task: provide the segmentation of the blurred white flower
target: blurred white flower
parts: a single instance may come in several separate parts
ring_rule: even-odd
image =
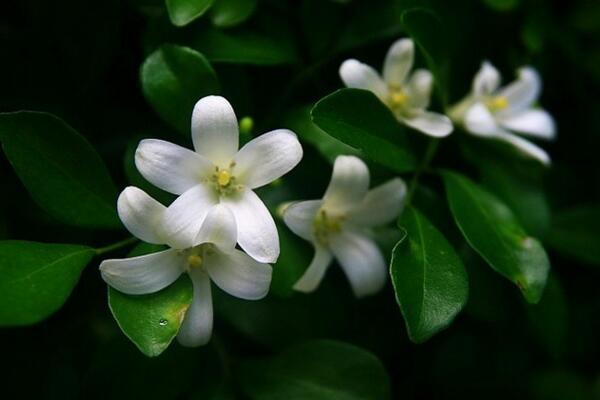
[[[180,247],[178,240],[171,240],[162,223],[167,211],[165,207],[138,188],[128,187],[121,194],[118,200],[118,212],[123,223],[133,235],[146,242],[158,244],[167,244],[171,248],[156,253],[124,259],[112,259],[103,261],[100,266],[101,275],[106,282],[115,289],[127,294],[137,295],[157,292],[173,283],[182,273],[188,273],[193,285],[193,298],[192,303],[185,316],[177,337],[179,342],[186,346],[197,346],[205,344],[210,340],[213,323],[213,314],[211,288],[211,280],[224,291],[236,297],[251,300],[263,298],[268,292],[271,280],[272,269],[269,264],[259,263],[241,251],[235,249],[237,230],[235,217],[226,205],[217,205],[211,208],[189,247]]]
[[[500,89],[500,75],[496,68],[486,60],[476,75],[473,82],[472,92],[463,100],[452,108],[449,114],[454,121],[463,125],[467,131],[477,136],[497,139],[510,143],[522,152],[547,165],[551,162],[548,155],[542,148],[510,132],[512,131],[535,138],[550,140],[554,138],[556,134],[555,124],[551,116],[542,109],[533,107],[541,92],[541,80],[536,70],[530,67],[519,68],[517,80]]]
[[[363,89],[371,91],[384,103],[390,108],[398,120],[411,127],[433,137],[443,137],[449,135],[453,129],[452,121],[442,114],[426,111],[429,106],[433,82],[433,76],[428,70],[418,69],[411,74],[414,58],[414,45],[412,39],[400,39],[391,46],[385,58],[382,77],[371,67],[354,59],[350,59],[343,62],[339,71],[342,80],[347,87]]]
[[[239,142],[238,122],[231,106],[225,98],[217,96],[208,96],[199,100],[194,107],[192,118],[192,138],[195,152],[165,141],[150,139],[141,141],[135,155],[136,166],[144,177],[158,187],[171,193],[180,195],[166,210],[164,222],[169,237],[182,248],[191,246],[207,214],[213,205],[221,203],[226,204],[234,214],[237,224],[237,239],[240,246],[251,256],[261,262],[275,262],[279,255],[279,242],[276,227],[272,217],[264,204],[252,189],[260,187],[282,176],[296,166],[302,157],[302,148],[294,133],[284,129],[274,130],[256,138],[238,150]]]
[[[295,202],[283,208],[283,218],[288,227],[296,234],[312,243],[315,249],[314,258],[305,273],[295,285],[295,289],[304,292],[311,292],[317,288],[333,258],[337,259],[349,280],[354,293],[358,297],[373,294],[380,290],[385,283],[387,275],[386,263],[381,252],[370,236],[370,228],[395,220],[401,211],[406,192],[406,186],[400,178],[393,179],[369,191],[369,171],[364,162],[353,156],[338,156],[335,162],[332,177],[323,199]]]

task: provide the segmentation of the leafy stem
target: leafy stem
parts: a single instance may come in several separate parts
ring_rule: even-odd
[[[407,198],[407,204],[410,204],[415,191],[418,185],[420,177],[422,174],[429,166],[436,153],[439,146],[439,139],[429,139],[429,140],[423,157],[409,184]]]
[[[134,237],[130,237],[130,238],[125,239],[112,244],[108,245],[107,246],[95,249],[96,255],[103,255],[120,249],[131,245],[137,242],[139,240],[138,239]]]

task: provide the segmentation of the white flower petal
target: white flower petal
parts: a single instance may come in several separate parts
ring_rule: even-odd
[[[135,163],[137,168],[144,177],[150,182],[156,186],[168,192],[175,194],[180,194],[199,183],[201,179],[212,171],[214,167],[209,160],[190,150],[175,144],[161,140],[151,139],[145,139],[140,142],[135,154]]]
[[[421,111],[416,116],[409,118],[401,118],[402,122],[412,128],[433,137],[439,138],[447,136],[453,131],[453,125],[451,120],[445,115],[433,112],[425,111]]]
[[[186,267],[185,260],[173,249],[163,251],[131,258],[104,260],[99,267],[102,277],[110,286],[123,293],[135,295],[154,293],[166,287],[172,283],[182,274]]]
[[[308,241],[313,241],[314,224],[317,214],[323,203],[323,200],[311,200],[309,201],[301,201],[290,204],[283,212],[283,219],[287,226],[297,235]]]
[[[205,253],[205,266],[210,277],[216,285],[229,294],[236,297],[248,300],[255,300],[263,298],[267,295],[271,281],[272,268],[269,264],[259,263],[243,252],[235,249],[228,252],[215,251]]]
[[[218,197],[212,188],[201,184],[195,186],[184,193],[175,200],[166,210],[163,220],[163,227],[167,244],[174,248],[183,249],[191,247],[195,245],[195,240],[199,232],[205,217],[212,206],[218,203]]]
[[[386,224],[396,219],[403,208],[407,190],[406,185],[402,179],[398,178],[394,178],[372,189],[368,192],[360,205],[356,208],[350,211],[347,216],[350,223],[360,226],[369,227],[377,226]]]
[[[411,76],[406,86],[406,92],[408,96],[408,103],[411,108],[420,109],[424,109],[429,106],[433,84],[433,76],[430,71],[423,69],[417,69]]]
[[[482,96],[489,96],[498,89],[500,82],[500,75],[497,69],[488,61],[484,61],[482,64],[473,81],[473,86],[472,88],[473,94],[476,98],[480,98]]]
[[[520,152],[539,161],[546,166],[550,165],[551,161],[549,156],[546,151],[541,148],[533,143],[516,135],[507,132],[503,132],[495,136],[499,139],[509,143],[516,147]]]
[[[387,276],[387,268],[383,255],[377,246],[370,238],[358,233],[347,231],[343,231],[339,234],[331,237],[331,249],[336,258],[350,281],[351,286],[356,297],[361,297],[373,294],[377,292],[384,286]]]
[[[235,216],[238,230],[238,243],[251,257],[260,262],[267,263],[273,263],[277,260],[280,251],[278,233],[273,218],[264,204],[256,194],[251,190],[247,188],[235,195],[222,198],[222,200],[231,210]]]
[[[223,250],[229,250],[235,247],[237,240],[237,226],[235,216],[227,206],[223,204],[218,204],[211,207],[203,221],[197,236],[193,244],[211,243]]]
[[[534,137],[549,140],[555,138],[556,132],[555,122],[548,112],[540,109],[530,109],[498,120],[502,127],[511,130]]]
[[[223,167],[227,167],[238,150],[239,142],[238,122],[233,109],[229,102],[224,98],[220,96],[208,96],[199,100],[194,107],[192,117],[192,139],[195,150],[209,159],[216,165]]]
[[[239,182],[253,189],[269,183],[285,174],[295,167],[301,159],[303,154],[302,148],[296,136],[292,131],[285,129],[279,129],[264,134],[248,142],[234,157],[235,165],[235,175]]]
[[[389,85],[399,86],[403,85],[413,65],[414,59],[414,42],[410,39],[400,39],[393,43],[388,52],[385,59],[383,69],[383,77],[385,82]]]
[[[339,70],[339,73],[342,80],[347,87],[368,90],[372,92],[383,101],[386,101],[388,93],[387,85],[373,68],[366,64],[360,62],[354,59],[350,59],[343,62]]]
[[[315,248],[315,254],[309,266],[301,278],[295,283],[293,287],[295,290],[307,293],[313,292],[318,287],[324,276],[330,264],[333,257],[332,253],[324,247],[317,245]]]
[[[212,334],[213,322],[213,310],[210,280],[207,274],[199,269],[192,269],[189,273],[193,286],[193,297],[192,302],[185,315],[184,319],[177,336],[177,339],[180,344],[187,347],[195,347],[203,345],[209,342]]]
[[[368,190],[370,177],[368,168],[364,162],[355,156],[338,156],[335,161],[332,176],[330,182],[323,199],[325,208],[334,213],[338,212],[342,213],[361,202]]]
[[[464,124],[466,129],[471,133],[481,136],[491,137],[499,131],[499,127],[494,117],[487,107],[478,101],[470,107],[466,112],[464,116]]]
[[[536,70],[530,67],[524,67],[519,70],[518,75],[518,79],[499,91],[498,95],[506,98],[508,105],[506,108],[498,112],[498,115],[502,115],[507,116],[514,113],[530,108],[533,103],[537,100],[541,91],[541,79]]]
[[[118,199],[117,204],[118,215],[125,226],[133,235],[142,240],[150,243],[159,244],[164,244],[163,234],[161,224],[166,207],[151,197],[145,192],[137,187],[129,186],[122,191]]]

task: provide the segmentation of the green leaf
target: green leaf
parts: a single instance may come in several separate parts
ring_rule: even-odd
[[[399,173],[413,170],[415,166],[415,157],[409,145],[406,135],[406,128],[399,124],[391,112],[373,93],[358,89],[341,89],[319,100],[311,111],[312,120],[320,128],[328,134],[354,148],[362,150],[365,155],[374,161]]]
[[[147,57],[142,65],[140,74],[142,87],[145,97],[162,119],[174,127],[182,134],[189,135],[192,111],[195,104],[201,97],[219,93],[219,85],[217,77],[210,64],[203,55],[192,49],[185,47],[173,45],[164,45]]]
[[[58,310],[66,301],[78,281],[82,271],[96,253],[92,248],[84,246],[61,244],[51,244],[21,241],[1,241],[0,246],[0,326],[29,325],[43,320]]]
[[[500,12],[505,12],[513,10],[519,6],[520,0],[483,0],[484,4],[493,9]]]
[[[487,262],[493,269],[517,285],[528,302],[537,303],[541,298],[546,282],[550,267],[549,261],[544,249],[538,240],[526,234],[509,208],[497,198],[460,174],[444,171],[443,176],[449,205],[456,223],[468,242]]]
[[[215,0],[215,2],[210,13],[213,24],[219,27],[228,27],[240,24],[250,17],[256,8],[257,0]]]
[[[556,213],[553,217],[550,233],[547,238],[550,246],[558,251],[574,258],[582,262],[593,265],[600,265],[600,206],[580,206],[576,207]]]
[[[24,111],[0,114],[0,140],[6,156],[17,174],[38,205],[61,222],[72,225],[90,228],[119,228],[121,224],[116,213],[116,189],[102,160],[87,140],[59,118],[47,113]]]
[[[160,355],[170,344],[177,334],[192,300],[192,285],[188,275],[184,274],[177,281],[161,291],[146,295],[127,295],[109,287],[108,294],[109,307],[116,321],[123,332],[139,349],[145,355],[151,357]]]
[[[166,5],[170,20],[175,26],[184,26],[201,16],[212,6],[214,0],[166,0]]]
[[[294,109],[287,113],[284,119],[284,125],[295,132],[302,140],[311,144],[332,164],[339,155],[354,155],[359,156],[361,152],[349,146],[335,138],[327,134],[312,122],[310,114],[310,106],[307,106]]]
[[[397,244],[393,250],[390,271],[397,300],[404,316],[409,336],[413,342],[420,343],[427,340],[436,333],[448,326],[465,305],[468,297],[468,278],[461,260],[445,237],[421,213],[411,207],[404,210],[399,224],[407,231],[407,238]]]
[[[243,390],[251,399],[272,400],[304,399],[319,400],[381,400],[390,398],[390,385],[389,378],[382,363],[372,354],[360,348],[344,343],[325,340],[302,343],[293,347],[272,358],[264,360],[248,361],[242,364],[238,375]]]

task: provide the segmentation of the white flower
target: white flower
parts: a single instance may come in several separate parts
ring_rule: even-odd
[[[369,172],[367,166],[359,159],[353,156],[338,156],[335,162],[332,177],[323,199],[297,202],[291,204],[284,209],[283,214],[284,221],[293,232],[312,243],[315,248],[315,255],[309,267],[294,287],[298,291],[311,292],[317,288],[333,258],[337,259],[348,278],[356,296],[360,297],[375,293],[381,289],[385,283],[387,275],[386,263],[381,252],[369,235],[370,228],[388,223],[397,218],[401,210],[407,187],[400,178],[393,179],[369,191]]]
[[[225,98],[217,96],[208,96],[199,100],[193,110],[191,131],[195,152],[165,141],[152,139],[141,141],[136,152],[135,160],[137,168],[146,179],[163,190],[180,195],[167,209],[165,217],[165,226],[170,237],[181,247],[190,247],[211,206],[221,203],[226,204],[233,213],[237,222],[238,244],[251,256],[261,262],[275,262],[279,254],[279,242],[276,227],[272,217],[264,204],[252,190],[269,183],[290,171],[302,159],[302,148],[294,133],[284,129],[271,131],[249,142],[238,151],[238,123],[232,107]]]
[[[550,140],[554,138],[556,133],[555,124],[551,116],[544,110],[532,107],[541,93],[541,80],[536,70],[530,67],[524,67],[518,70],[518,79],[505,87],[499,89],[500,81],[500,74],[494,66],[485,60],[473,81],[472,93],[451,110],[450,115],[457,123],[462,123],[468,132],[482,137],[498,139],[514,145],[517,149],[547,165],[551,162],[548,155],[542,148],[510,132],[512,131],[535,138]]]
[[[235,217],[225,205],[218,205],[211,208],[195,237],[191,246],[185,248],[179,247],[178,242],[171,240],[162,223],[167,209],[140,189],[128,186],[121,194],[118,200],[118,210],[120,218],[129,231],[138,238],[150,243],[170,245],[169,249],[155,253],[131,258],[104,260],[99,267],[103,278],[112,287],[124,293],[135,295],[154,293],[170,285],[184,273],[188,273],[193,285],[193,298],[192,303],[185,316],[177,337],[179,342],[186,346],[197,346],[205,344],[210,340],[213,322],[213,314],[211,288],[210,280],[223,290],[236,297],[251,300],[263,298],[268,292],[271,279],[272,269],[270,265],[258,262],[235,248],[237,232]]]
[[[371,67],[354,59],[349,59],[342,63],[339,72],[342,80],[347,87],[363,89],[371,91],[384,103],[389,107],[398,120],[411,127],[433,137],[443,137],[449,135],[453,129],[452,121],[443,114],[426,111],[429,106],[433,82],[433,76],[428,70],[418,69],[411,74],[414,58],[414,45],[412,39],[400,39],[391,46],[385,58],[382,77]]]

